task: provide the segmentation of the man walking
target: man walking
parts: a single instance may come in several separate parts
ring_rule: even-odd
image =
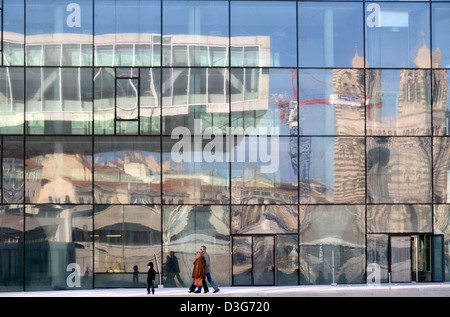
[[[217,286],[213,280],[211,276],[211,267],[209,254],[206,251],[206,246],[201,246],[200,250],[205,261],[205,270],[206,276],[208,281],[214,289],[214,293],[216,293],[220,291],[220,290]]]

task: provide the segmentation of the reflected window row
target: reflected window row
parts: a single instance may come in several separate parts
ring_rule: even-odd
[[[449,135],[450,120],[449,75],[447,70],[383,69],[369,70],[349,69],[203,68],[41,68],[5,67],[0,69],[0,134],[62,135],[172,135],[180,127],[186,128],[193,134],[202,134],[213,128],[214,133],[231,134],[236,130],[242,129],[246,135],[255,134],[315,136],[444,136]]]
[[[121,205],[79,205],[49,204],[45,205],[1,205],[0,210],[0,243],[9,247],[0,249],[3,264],[0,268],[1,291],[33,290],[88,289],[94,287],[145,287],[147,265],[149,257],[157,263],[158,281],[168,287],[183,287],[190,284],[192,259],[200,246],[206,244],[215,272],[215,279],[219,285],[311,285],[330,284],[332,277],[326,274],[333,266],[337,268],[335,279],[339,284],[360,284],[366,282],[366,263],[377,263],[383,268],[381,279],[387,278],[389,240],[393,235],[430,234],[448,235],[449,205],[404,205],[389,205],[371,206],[357,205],[273,206],[261,205],[257,206],[183,205],[165,206],[149,205],[143,206]],[[78,270],[79,280],[71,278],[71,270]],[[444,269],[448,279],[448,267]],[[263,267],[270,263],[268,270]]]
[[[223,67],[228,65],[242,67],[309,67],[448,68],[450,64],[450,50],[448,37],[450,2],[413,2],[391,1],[376,2],[258,1],[224,1],[124,0],[111,2],[106,0],[53,1],[49,0],[3,0],[3,66],[99,66],[104,67],[125,66],[130,67],[149,66],[198,66]]]
[[[62,204],[133,204],[137,205],[156,204],[173,205],[190,204],[277,205],[293,204],[416,204],[449,203],[450,138],[446,137],[433,138],[423,137],[373,137],[368,138],[340,137],[288,137],[238,136],[229,142],[218,138],[198,144],[191,140],[187,141],[156,137],[4,137],[2,139],[2,174],[1,191],[3,203]]]

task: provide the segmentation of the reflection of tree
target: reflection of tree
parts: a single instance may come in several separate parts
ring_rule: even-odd
[[[370,203],[377,202],[389,203],[391,200],[389,192],[388,184],[390,180],[389,175],[389,170],[390,150],[383,146],[378,146],[374,148],[369,150],[367,155],[367,159],[368,195],[368,202]]]

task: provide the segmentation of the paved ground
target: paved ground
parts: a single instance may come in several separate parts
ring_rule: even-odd
[[[157,288],[154,295],[147,295],[146,290],[142,288],[136,289],[132,288],[118,289],[71,290],[53,291],[13,292],[0,292],[0,297],[168,297],[205,298],[214,297],[218,298],[223,297],[326,297],[450,297],[450,282],[444,283],[431,283],[383,284],[376,286],[367,285],[363,284],[359,285],[352,285],[290,286],[264,287],[222,287],[218,293],[196,294],[192,293],[188,293],[187,289],[179,288]]]

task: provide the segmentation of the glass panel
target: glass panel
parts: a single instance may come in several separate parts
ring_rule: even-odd
[[[432,68],[450,68],[450,49],[448,41],[448,31],[450,27],[450,3],[433,3],[432,6]]]
[[[24,21],[25,17],[25,13],[24,0],[3,0],[3,43],[3,64],[6,66],[24,66],[24,54],[25,30],[24,32],[25,25]]]
[[[96,205],[94,211],[94,233],[95,237],[94,264],[95,272],[112,273],[124,273],[147,272],[147,263],[156,255],[160,264],[161,262],[161,212],[160,207],[152,205],[140,206],[135,206],[123,205],[119,206],[101,205]],[[127,275],[131,278],[123,284],[124,287],[133,285],[132,275]]]
[[[231,1],[231,14],[230,18],[231,24],[230,30],[231,42],[231,66],[250,67],[254,66],[259,67],[297,67],[296,2],[292,1]]]
[[[56,3],[52,0],[26,0],[26,40],[27,62],[27,66],[92,66],[93,23],[92,0],[79,0],[75,3],[68,0],[60,1]]]
[[[3,191],[2,195],[4,203],[24,203],[24,137],[3,137],[2,168],[2,177]]]
[[[31,134],[90,134],[92,122],[92,70],[88,68],[26,68],[26,116],[27,132]]]
[[[391,260],[390,264],[391,266],[391,282],[411,282],[411,236],[406,236],[404,237],[391,237],[391,248],[390,246]]]
[[[386,232],[393,233],[420,232],[431,232],[432,228],[432,211],[430,205],[367,205],[367,233],[382,233]]]
[[[217,132],[225,133],[229,123],[229,105],[227,97],[228,91],[228,73],[226,69],[221,69],[219,74],[217,69],[197,68],[165,68],[162,73],[163,79],[163,98],[162,102],[163,124],[163,133],[170,136],[176,127],[184,127],[188,129],[193,133],[205,132],[205,129],[210,128]],[[202,126],[197,126],[198,122]]]
[[[279,137],[263,135],[246,137],[237,136],[236,141],[232,139],[231,150],[231,161],[232,201],[236,204],[290,204],[298,202],[297,148],[298,137]]]
[[[367,71],[366,84],[366,94],[369,96],[367,112],[367,133],[370,135],[387,135],[391,136],[400,135],[412,136],[417,135],[431,135],[431,71],[421,70],[403,69],[405,70],[371,70]]]
[[[450,139],[446,137],[434,137],[433,141],[433,201],[436,203],[450,203]]]
[[[450,260],[450,205],[434,205],[433,223],[434,233],[439,235],[443,234],[443,250],[442,248],[443,256],[443,263],[444,267],[443,268],[444,280],[446,281],[450,280],[450,264],[449,266]]]
[[[356,67],[360,68],[364,67],[363,53],[363,8],[362,3],[328,3],[298,2],[299,56],[299,66],[314,67]]]
[[[449,78],[450,74],[447,73],[447,70],[434,70],[432,74],[432,88],[433,100],[432,104],[433,112],[433,127],[434,135],[443,136],[441,135],[450,136],[450,99],[448,95],[449,87]]]
[[[0,134],[23,134],[24,130],[24,69],[19,67],[5,67],[0,69],[0,104],[2,105],[0,108]]]
[[[118,120],[125,119],[125,120],[136,119],[138,118],[138,98],[139,90],[138,79],[117,79],[116,82],[117,87],[116,92],[116,115]]]
[[[445,236],[442,235],[438,236],[432,236],[432,257],[431,262],[433,266],[432,267],[432,281],[444,281],[444,274],[443,270],[444,266],[443,257],[443,249],[444,237]]]
[[[250,68],[239,69],[233,68],[231,71],[231,120],[233,128],[241,128],[248,133],[254,133],[255,130],[263,130],[272,135],[297,135],[298,128],[297,109],[297,71],[294,69],[272,69]]]
[[[113,68],[96,68],[94,71],[94,134],[114,134],[115,106],[115,73]]]
[[[164,66],[217,66],[224,67],[228,66],[228,56],[227,52],[229,43],[228,1],[177,1],[169,0],[163,2],[163,17],[164,43],[166,44],[163,51]],[[180,45],[185,46],[181,53],[186,57],[181,60],[176,60],[176,52]],[[220,55],[216,54],[221,51]]]
[[[389,282],[388,271],[389,270],[388,263],[388,240],[389,236],[385,234],[367,234],[367,265],[375,264],[378,265],[379,272],[374,272],[374,274],[379,273],[380,283],[385,283]],[[367,282],[375,282],[375,280],[371,280]],[[370,272],[366,272],[369,274]]]
[[[88,137],[28,137],[26,141],[26,159],[25,163],[26,169],[25,174],[26,202],[38,204],[53,203],[92,203],[92,140]]]
[[[251,206],[232,206],[232,212],[231,219],[232,225],[231,232],[234,234],[259,234],[282,233],[293,233],[298,232],[298,207],[294,205],[283,206],[265,205],[253,205]]]
[[[23,223],[24,215],[23,206],[19,205],[2,205],[0,208],[0,281],[0,292],[7,291],[5,292],[23,291],[24,283],[24,227]]]
[[[304,146],[305,142],[309,142],[309,146],[305,148],[308,151],[300,151],[300,160],[302,164],[300,176],[300,202],[304,204],[315,203],[350,203],[363,204],[365,201],[365,168],[364,164],[365,154],[364,138],[331,137],[318,137],[306,138],[300,137],[300,144]]]
[[[234,236],[233,239],[233,285],[252,285],[252,237],[238,237]]]
[[[65,205],[26,205],[25,234],[26,249],[25,254],[25,263],[26,291],[36,290],[75,289],[90,289],[94,286],[92,277],[93,263],[92,256],[93,252],[92,235],[92,206],[82,205],[73,206]]]
[[[364,71],[357,69],[299,69],[299,126],[301,135],[364,135],[365,118],[364,101]]]
[[[188,288],[192,282],[192,264],[195,259],[195,252],[199,250],[202,245],[206,246],[211,262],[211,274],[214,281],[217,285],[230,285],[231,272],[230,245],[229,235],[230,225],[229,221],[230,213],[228,206],[195,206],[180,205],[176,206],[163,206],[163,246],[165,258],[163,259],[164,265],[164,283],[165,287],[184,287]]]
[[[367,159],[366,157],[368,202],[371,203],[431,203],[431,184],[432,180],[431,169],[431,139],[423,137],[408,137],[396,138],[380,137],[378,138],[367,138]]]
[[[261,237],[255,236],[253,239],[253,273],[254,285],[274,285],[274,237]]]
[[[160,134],[161,100],[161,69],[143,68],[140,71],[140,80],[139,84],[140,90],[139,98],[140,116],[140,134]]]
[[[366,5],[366,26],[365,30],[366,34],[366,56],[369,67],[400,68],[430,68],[430,54],[430,7],[428,3],[403,3],[395,2],[387,3],[379,2],[380,3],[371,2]]]
[[[332,255],[334,250],[335,283],[342,284],[365,283],[365,257],[366,253],[365,206],[333,205],[316,205],[314,206],[300,206],[300,233],[299,237],[300,243],[300,261],[301,279],[300,284],[331,284],[333,280],[332,271],[333,260]]]
[[[161,171],[160,154],[160,142],[159,138],[153,137],[98,137],[94,141],[94,195],[96,203],[119,204],[157,204],[161,202],[160,193],[160,175]]]
[[[288,285],[298,285],[299,281],[298,277],[299,269],[298,262],[299,264],[298,245],[298,235],[276,235],[277,245],[276,255],[277,269],[277,286]]]
[[[94,20],[95,38],[94,43],[95,55],[94,60],[95,66],[159,66],[161,37],[160,35],[161,25],[161,4],[159,0],[119,0],[111,2],[110,0],[95,0],[94,9],[95,15]]]
[[[168,204],[224,204],[228,203],[230,198],[229,187],[229,163],[227,159],[226,146],[220,135],[215,137],[210,143],[198,141],[196,137],[191,138],[190,135],[182,135],[181,141],[176,141],[168,137],[163,137],[163,150],[162,159],[164,163],[163,168],[163,203]]]

